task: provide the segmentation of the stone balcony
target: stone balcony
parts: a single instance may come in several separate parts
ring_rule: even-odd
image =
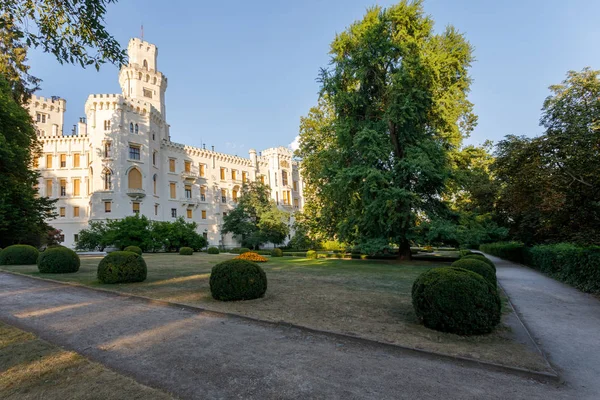
[[[145,190],[140,188],[128,188],[126,194],[127,192],[127,195],[133,198],[138,198],[136,199],[142,198],[146,196]]]

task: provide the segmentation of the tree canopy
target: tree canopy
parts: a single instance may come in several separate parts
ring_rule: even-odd
[[[246,247],[257,248],[266,243],[280,244],[284,242],[289,232],[289,213],[279,210],[277,206],[270,196],[270,188],[259,181],[254,182],[248,182],[243,185],[237,206],[224,217],[224,222],[222,228],[223,234],[232,233],[238,237],[242,245]]]
[[[410,243],[418,218],[433,218],[444,208],[441,199],[450,170],[448,152],[459,147],[463,138],[470,133],[477,119],[467,98],[471,81],[467,72],[473,59],[471,46],[459,32],[449,25],[441,34],[434,33],[432,19],[423,13],[422,1],[403,1],[389,8],[373,7],[364,17],[336,36],[331,45],[331,66],[321,71],[321,99],[318,108],[312,110],[302,122],[298,155],[303,158],[303,175],[309,195],[306,208],[314,211],[328,234],[334,234],[339,240],[360,245],[367,252],[379,251],[391,244],[400,246],[400,258],[410,258]],[[318,194],[318,199],[310,198],[310,192]]]

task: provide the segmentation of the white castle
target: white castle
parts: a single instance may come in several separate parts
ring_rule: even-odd
[[[176,143],[171,140],[166,114],[165,94],[168,80],[157,68],[158,47],[145,41],[135,38],[130,40],[128,47],[129,64],[121,68],[119,78],[122,94],[94,94],[89,96],[85,104],[85,118],[81,118],[71,135],[63,135],[66,100],[57,97],[47,98],[33,96],[29,106],[30,113],[36,123],[39,140],[42,145],[42,155],[35,163],[40,172],[39,191],[41,195],[58,199],[56,204],[58,217],[50,222],[53,227],[63,230],[64,246],[75,247],[80,229],[88,228],[88,222],[119,218],[139,214],[158,221],[173,221],[178,217],[198,223],[198,231],[206,237],[210,245],[234,246],[238,244],[231,235],[223,235],[221,231],[224,216],[235,207],[243,182],[259,180],[271,187],[271,196],[281,208],[291,212],[301,209],[303,205],[302,189],[303,185],[298,162],[293,159],[291,150],[284,147],[271,148],[258,153],[254,150],[249,150],[249,159],[196,147]]]

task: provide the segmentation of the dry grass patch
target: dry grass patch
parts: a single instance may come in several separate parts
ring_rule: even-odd
[[[543,371],[548,368],[542,357],[518,341],[507,325],[502,325],[492,334],[473,337],[463,337],[430,330],[417,323],[411,302],[411,290],[413,282],[419,274],[430,268],[451,263],[416,261],[401,263],[394,261],[366,260],[311,259],[283,257],[273,258],[261,265],[267,274],[268,288],[264,298],[249,301],[221,302],[212,299],[209,288],[210,270],[215,264],[235,256],[230,254],[211,255],[197,253],[189,257],[179,257],[173,254],[144,254],[148,268],[148,279],[141,283],[102,286],[112,290],[197,306],[211,310],[237,314],[275,322],[287,322],[311,328],[353,335],[378,341],[486,361]],[[94,277],[99,258],[82,258],[80,271],[75,274],[42,275],[59,280],[77,282],[92,286],[101,286]],[[40,276],[34,266],[6,266],[11,270]],[[511,310],[506,309],[504,320],[509,320]]]
[[[118,374],[99,364],[90,361],[76,353],[64,350],[38,338],[34,335],[0,322],[0,392],[0,399],[31,399],[60,400],[71,399],[172,399],[172,397],[162,392],[142,385],[131,379]]]

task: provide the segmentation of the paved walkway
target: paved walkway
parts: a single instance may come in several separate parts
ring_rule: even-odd
[[[539,345],[547,355],[549,360],[565,381],[567,387],[586,399],[600,399],[600,301],[592,295],[586,294],[546,276],[532,269],[492,256],[486,255],[493,260],[497,267],[498,280]]]
[[[583,399],[581,395],[572,391],[508,374],[416,355],[388,347],[319,335],[302,330],[246,321],[241,319],[152,304],[137,299],[18,276],[0,273],[0,320],[36,333],[42,338],[84,355],[147,385],[162,389],[184,399],[386,399]]]

